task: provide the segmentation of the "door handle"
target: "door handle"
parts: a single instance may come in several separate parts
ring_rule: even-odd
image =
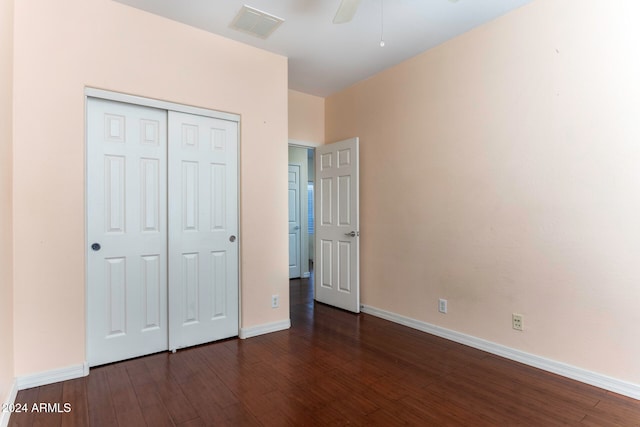
[[[294,230],[298,230],[301,228],[299,226],[295,226],[294,229]]]
[[[94,243],[91,245],[91,249],[94,251],[99,251],[101,249],[101,245],[98,243]]]
[[[359,236],[360,233],[355,231],[352,231],[348,233],[345,233],[345,236],[354,237]]]
[[[236,237],[235,235],[232,235],[229,237],[229,241],[233,243],[234,241],[235,243]]]

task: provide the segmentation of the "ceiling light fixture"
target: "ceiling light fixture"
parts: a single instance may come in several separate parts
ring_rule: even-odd
[[[337,11],[333,21],[334,24],[340,24],[350,22],[353,18],[359,6],[361,0],[342,0]]]

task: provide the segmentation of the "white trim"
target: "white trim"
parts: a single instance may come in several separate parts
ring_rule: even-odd
[[[288,329],[291,327],[291,323],[290,319],[286,319],[288,320],[274,322],[250,327],[246,328],[240,328],[239,337],[241,339],[245,339],[269,333],[276,332]]]
[[[86,97],[91,97],[143,106],[192,114],[237,122],[240,123],[240,115],[232,113],[218,111],[206,108],[197,107],[139,96],[110,91],[89,87],[85,87],[84,93]]]
[[[310,148],[315,148],[320,146],[324,144],[321,143],[307,141],[304,141],[292,139],[288,139],[288,145],[293,147]]]
[[[82,364],[70,366],[65,368],[62,368],[21,376],[16,379],[18,391],[30,388],[54,383],[83,377],[89,375],[89,367],[87,361]]]
[[[304,272],[302,275],[302,278],[309,278],[311,277],[311,273],[307,271],[308,272]]]
[[[499,344],[451,330],[370,306],[361,305],[362,312],[440,337],[531,366],[575,380],[636,399],[640,400],[640,385],[607,376],[564,363],[528,353]]]
[[[5,406],[13,405],[17,396],[18,391],[17,382],[14,380],[11,385],[7,398],[5,402]],[[8,425],[11,414],[11,412],[7,411],[0,411],[0,427],[7,427]]]

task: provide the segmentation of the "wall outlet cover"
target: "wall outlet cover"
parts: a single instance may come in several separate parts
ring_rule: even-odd
[[[512,327],[514,330],[523,331],[523,315],[517,313],[513,313],[512,316]]]
[[[447,300],[445,299],[440,298],[438,304],[438,312],[446,314],[447,312]]]

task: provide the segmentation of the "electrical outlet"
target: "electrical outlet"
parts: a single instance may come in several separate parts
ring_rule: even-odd
[[[523,331],[523,315],[515,313],[513,313],[512,316],[512,326],[514,330]]]
[[[279,295],[272,295],[272,297],[271,304],[272,308],[278,308],[279,306]]]
[[[440,298],[438,304],[438,312],[446,314],[447,312],[447,300],[445,299]]]

